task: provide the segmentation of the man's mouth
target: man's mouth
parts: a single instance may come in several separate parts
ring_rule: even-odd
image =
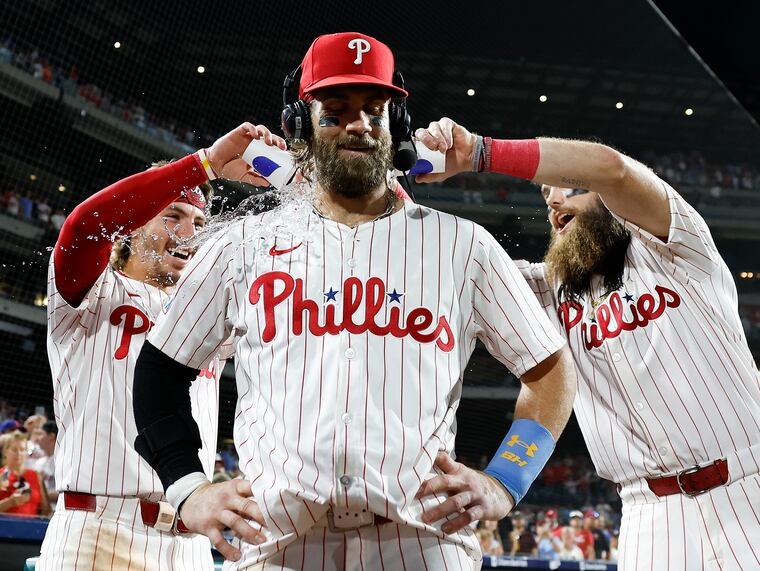
[[[374,147],[364,146],[343,145],[339,145],[339,150],[349,151],[349,152],[361,154],[369,154],[374,151]]]
[[[171,256],[177,258],[181,260],[187,261],[192,256],[189,250],[182,248],[175,248],[173,249],[169,249],[168,252]]]
[[[558,230],[561,234],[565,230],[575,217],[575,215],[570,213],[564,213],[556,215],[556,221]]]

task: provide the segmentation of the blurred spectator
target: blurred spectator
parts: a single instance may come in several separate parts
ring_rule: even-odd
[[[44,455],[35,462],[33,469],[38,472],[44,484],[52,510],[54,511],[59,494],[56,488],[55,481],[55,473],[54,454],[58,430],[56,423],[53,421],[46,421],[39,430],[43,431],[43,435],[39,442],[39,445]]]
[[[22,218],[28,220],[32,220],[33,216],[34,206],[35,204],[29,192],[26,192],[19,200],[20,209],[20,213]]]
[[[39,442],[45,434],[42,430],[42,426],[48,419],[43,415],[32,415],[27,418],[23,424],[28,439],[27,444],[27,457],[25,465],[31,468],[33,463],[38,459],[44,456],[44,453],[40,447]]]
[[[64,222],[65,222],[66,216],[63,211],[59,209],[54,212],[50,219],[52,226],[56,232],[60,231]]]
[[[3,466],[0,470],[0,512],[9,514],[30,515],[49,515],[50,507],[45,490],[38,474],[33,470],[23,468],[26,455],[27,436],[23,433],[17,430],[6,437],[3,443]]]
[[[488,549],[487,553],[491,555],[504,555],[504,546],[500,534],[497,521],[480,521],[478,525],[479,530],[485,530],[491,532],[490,537],[490,542],[488,545]]]
[[[561,543],[558,552],[558,558],[561,560],[566,560],[581,561],[585,559],[582,551],[575,543],[575,539],[574,530],[570,527],[563,527],[561,530]]]
[[[504,555],[504,547],[498,537],[498,530],[495,522],[488,522],[482,521],[478,524],[478,528],[475,532],[480,543],[480,549],[483,553],[483,555]],[[493,525],[486,525],[488,524],[495,524]]]
[[[18,217],[19,213],[19,203],[17,195],[11,190],[7,198],[6,205],[6,213],[12,216]]]
[[[544,559],[556,559],[558,555],[552,532],[553,530],[551,522],[549,519],[545,519],[538,522],[536,529],[537,539],[537,557]]]
[[[597,559],[605,560],[609,559],[610,551],[610,538],[606,529],[606,519],[604,515],[591,510],[585,512],[584,527],[588,525],[588,528],[591,532],[594,538],[594,551]]]
[[[556,510],[552,509],[546,511],[545,517],[549,525],[549,528],[552,533],[559,527],[558,514]]]
[[[576,544],[585,558],[591,559],[595,559],[594,550],[594,538],[590,531],[584,530],[583,525],[584,514],[580,511],[574,510],[569,513],[569,519],[568,526],[555,529],[553,533],[556,545],[561,548],[566,529],[571,529],[573,534],[574,540]]]
[[[617,562],[618,558],[618,541],[619,533],[615,532],[610,539],[610,554],[608,559],[613,562]]]
[[[48,225],[50,222],[51,208],[47,202],[44,198],[37,202],[37,219],[45,225]]]
[[[516,511],[511,514],[512,528],[510,535],[511,542],[510,553],[513,555],[517,554],[524,555],[535,555],[537,551],[537,547],[535,539],[532,533],[527,529],[525,517],[520,511]]]
[[[232,478],[230,474],[226,471],[224,462],[223,458],[221,454],[217,453],[215,458],[214,473],[212,479],[212,483],[216,483],[231,480]]]
[[[574,511],[570,513],[569,523],[574,531],[576,545],[579,547],[586,559],[595,559],[594,544],[594,537],[590,529],[586,528],[584,521],[584,514],[579,511]],[[591,520],[594,518],[590,517],[587,519]],[[593,514],[596,512],[590,512]]]
[[[4,434],[8,433],[13,432],[21,428],[21,424],[15,419],[8,419],[0,423],[0,434]]]

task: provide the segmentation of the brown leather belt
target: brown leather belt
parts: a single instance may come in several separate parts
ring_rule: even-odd
[[[162,512],[160,503],[139,499],[140,509],[143,523],[148,526],[165,531],[174,530],[179,533],[190,533],[181,520],[173,514],[173,509],[171,513]],[[97,504],[97,496],[85,493],[66,491],[64,494],[64,505],[67,510],[78,510],[90,512],[95,512]]]
[[[651,479],[647,479],[650,490],[659,497],[680,493],[691,497],[699,495],[719,486],[725,485],[728,481],[728,463],[724,460],[720,459],[711,464],[701,467],[695,466],[684,470],[673,476]]]

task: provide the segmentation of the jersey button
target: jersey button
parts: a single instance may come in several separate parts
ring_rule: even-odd
[[[636,403],[635,404],[635,408],[640,411],[641,409],[642,411],[644,407],[644,403],[642,402],[638,402]]]
[[[347,264],[350,268],[355,268],[357,264],[356,260],[352,258],[350,259],[348,259]]]
[[[351,423],[352,419],[351,415],[348,413],[344,413],[341,418],[343,422],[343,423],[347,425]]]
[[[351,485],[351,477],[345,475],[340,478],[340,482],[343,486],[348,487]]]
[[[667,455],[669,451],[669,450],[667,447],[663,446],[659,448],[659,451],[661,455]]]
[[[614,353],[612,356],[613,361],[615,362],[619,362],[621,359],[622,358],[620,354],[618,353]]]
[[[349,348],[345,350],[345,357],[348,359],[352,359],[356,356],[356,352],[354,348],[349,347]]]

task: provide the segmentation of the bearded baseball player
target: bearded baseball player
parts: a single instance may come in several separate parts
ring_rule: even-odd
[[[157,475],[132,447],[137,433],[132,410],[132,384],[135,362],[148,331],[170,300],[169,296],[195,249],[188,242],[204,225],[209,190],[202,152],[119,181],[90,197],[77,207],[67,219],[51,257],[48,288],[48,352],[54,380],[54,408],[59,430],[55,458],[55,478],[61,497],[47,531],[37,569],[213,569],[209,540],[201,535],[188,533],[166,501]],[[199,427],[202,445],[196,458],[205,474],[212,475],[217,435],[219,357],[210,354],[187,395],[188,412]],[[271,136],[267,129],[246,124],[227,136],[249,141],[254,137],[285,145],[281,138]]]
[[[543,264],[521,263],[521,268],[546,311],[569,341],[580,381],[574,409],[599,475],[618,484],[623,506],[619,565],[621,569],[661,568],[674,569],[760,569],[760,389],[757,368],[750,354],[737,311],[737,293],[732,276],[717,250],[705,221],[675,190],[642,164],[602,144],[555,139],[499,140],[475,136],[446,117],[416,134],[426,145],[447,152],[446,173],[418,177],[423,182],[441,180],[459,172],[475,170],[506,174],[540,183],[553,232]]]
[[[277,224],[278,210],[244,218],[203,244],[180,281],[174,303],[144,344],[136,369],[134,403],[139,436],[135,446],[154,467],[167,489],[167,496],[189,528],[207,535],[228,560],[227,569],[398,569],[480,569],[482,556],[470,523],[480,518],[500,519],[520,500],[549,456],[571,410],[576,385],[568,352],[513,262],[484,229],[471,222],[399,199],[386,178],[394,155],[394,133],[409,122],[403,101],[408,92],[394,80],[394,58],[388,46],[358,32],[318,36],[302,61],[297,103],[286,103],[282,128],[297,140],[297,158],[305,176],[314,182],[300,233]],[[454,462],[455,419],[465,367],[478,339],[523,381],[514,422],[486,474]],[[235,438],[245,479],[232,482],[236,489],[209,483],[197,459],[198,440],[185,422],[188,386],[200,367],[235,330],[238,395]],[[448,492],[418,497],[428,480],[440,474],[449,485]],[[207,152],[211,170],[224,177],[225,159],[214,145]],[[220,533],[227,526],[238,539],[229,545]]]

